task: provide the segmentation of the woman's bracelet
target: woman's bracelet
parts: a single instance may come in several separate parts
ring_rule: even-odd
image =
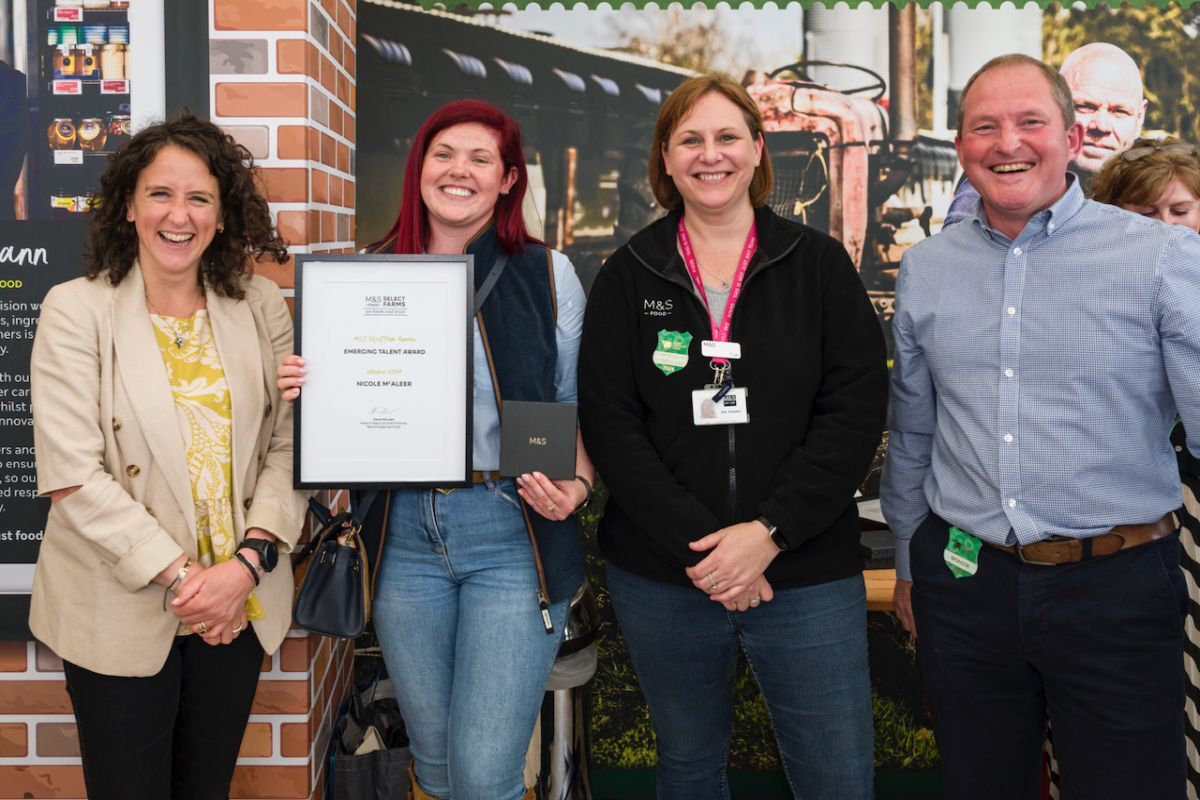
[[[575,479],[583,483],[586,491],[586,495],[583,501],[578,504],[572,513],[577,513],[591,505],[594,495],[593,487],[587,479],[580,475],[576,474]]]
[[[246,570],[252,579],[254,588],[257,588],[261,582],[257,571],[249,561],[242,555],[240,551],[235,551],[234,557]]]
[[[169,594],[181,587],[183,582],[189,573],[189,569],[194,563],[190,557],[187,557],[184,564],[179,569],[173,581],[164,589],[163,602],[163,610],[167,611],[167,606]]]

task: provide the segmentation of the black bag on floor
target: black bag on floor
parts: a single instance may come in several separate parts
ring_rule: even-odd
[[[330,759],[330,797],[334,800],[392,800],[405,797],[409,786],[408,764],[411,759],[405,727],[394,698],[373,699],[379,680],[377,675],[354,688],[333,729]],[[370,747],[378,748],[356,754]]]

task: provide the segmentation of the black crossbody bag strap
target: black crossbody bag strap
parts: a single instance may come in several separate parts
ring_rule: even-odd
[[[508,253],[500,252],[493,262],[492,268],[475,294],[475,313],[479,313],[484,303],[501,276],[508,263]]]

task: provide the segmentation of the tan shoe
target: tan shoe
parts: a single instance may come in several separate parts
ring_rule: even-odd
[[[413,761],[410,761],[408,768],[410,783],[407,796],[408,800],[438,800],[423,790],[420,786],[417,780]]]

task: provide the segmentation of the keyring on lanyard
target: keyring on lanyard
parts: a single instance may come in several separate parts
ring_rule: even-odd
[[[714,342],[728,342],[733,312],[740,295],[747,270],[757,246],[756,223],[751,224],[733,280],[723,316],[720,324],[713,318],[698,265],[682,216],[678,225],[678,238],[686,269],[708,313]],[[714,374],[714,386],[720,387],[712,399],[718,403],[733,387],[730,362],[727,358],[716,357],[709,362]]]

